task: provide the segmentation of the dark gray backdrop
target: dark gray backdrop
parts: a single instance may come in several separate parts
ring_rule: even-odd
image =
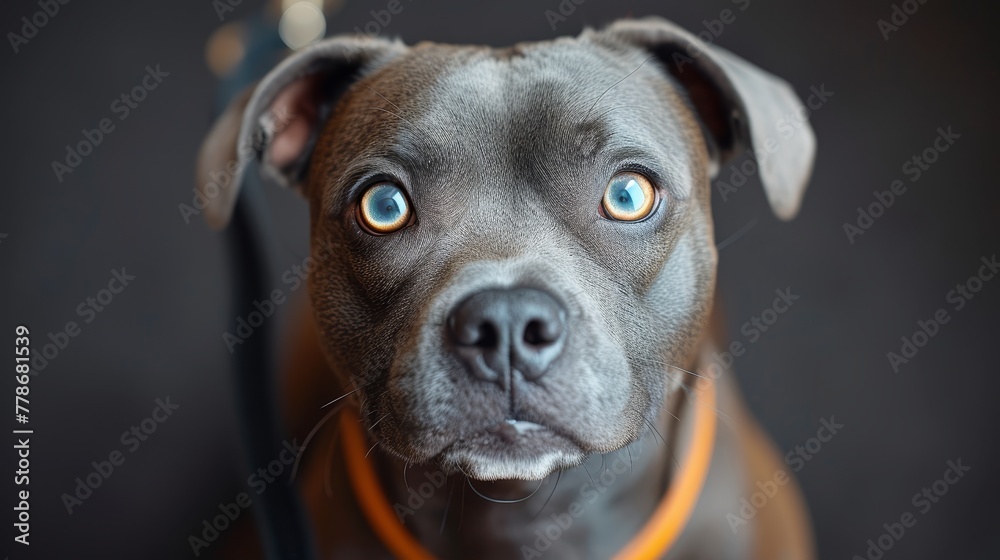
[[[698,32],[727,7],[738,13],[716,42],[790,81],[804,97],[816,85],[834,93],[812,116],[820,147],[814,177],[799,218],[786,224],[771,216],[756,178],[726,198],[715,196],[718,240],[746,231],[721,252],[720,282],[734,339],[747,341],[739,326],[771,305],[774,289],[789,288],[802,298],[737,359],[736,368],[751,407],[785,451],[806,443],[827,417],[846,426],[798,471],[809,501],[823,558],[851,558],[908,510],[918,520],[884,558],[997,558],[996,407],[999,280],[988,282],[964,308],[955,312],[946,294],[978,272],[980,259],[997,253],[1000,197],[996,188],[997,62],[994,46],[996,3],[928,0],[885,41],[876,21],[892,16],[893,1],[817,2],[752,0],[688,2],[587,0],[553,30],[544,11],[560,9],[558,0],[473,2],[414,0],[382,32],[405,39],[502,44],[569,34],[627,15],[660,14]],[[82,330],[32,381],[31,551],[10,544],[10,558],[191,558],[186,537],[245,485],[222,334],[229,324],[225,259],[221,237],[197,220],[186,226],[176,206],[191,200],[192,162],[209,122],[216,85],[204,62],[205,39],[221,24],[210,1],[84,3],[69,2],[17,52],[3,44],[3,182],[0,206],[0,316],[8,350],[15,324],[27,323],[37,346],[74,319]],[[306,206],[292,195],[267,189],[283,244],[273,257],[279,271],[301,261],[306,241]],[[70,516],[59,497],[115,450],[126,450],[124,463]],[[952,318],[898,373],[885,357],[940,307]],[[60,183],[50,165],[107,116],[116,129]],[[908,188],[865,233],[850,243],[842,227],[899,178]],[[151,414],[156,399],[168,397],[181,407],[136,450],[128,453],[119,435]],[[911,497],[943,476],[947,461],[959,459],[973,468],[924,514],[911,503]],[[111,101],[140,82],[147,65],[158,65],[170,75],[122,121]],[[86,325],[76,307],[106,286],[116,268],[137,277]],[[932,145],[940,126],[961,135],[914,183],[901,166]],[[365,25],[387,2],[349,0],[330,21],[330,34]],[[40,10],[34,0],[11,0],[0,7],[0,31],[19,32],[22,18]],[[225,18],[229,23],[257,13],[259,2],[245,1]],[[5,542],[11,543],[13,493],[3,495]],[[15,460],[8,450],[1,471],[11,477]],[[5,399],[13,400],[12,377],[5,377]]]

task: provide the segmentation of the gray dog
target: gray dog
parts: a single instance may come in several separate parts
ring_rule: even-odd
[[[730,376],[708,366],[719,322],[713,310],[717,257],[710,207],[710,182],[725,162],[745,153],[756,159],[761,183],[777,216],[788,219],[796,213],[812,167],[816,141],[789,84],[662,19],[627,20],[575,37],[500,49],[353,38],[328,39],[290,56],[220,118],[202,149],[198,177],[229,167],[235,186],[251,159],[278,182],[298,189],[309,202],[313,261],[308,285],[312,312],[296,336],[288,402],[293,432],[313,427],[320,404],[343,393],[357,433],[341,423],[342,451],[306,453],[300,484],[323,557],[492,558],[744,558],[807,560],[813,556],[808,520],[797,489],[771,445],[744,411]],[[238,192],[201,184],[211,225],[226,225]]]

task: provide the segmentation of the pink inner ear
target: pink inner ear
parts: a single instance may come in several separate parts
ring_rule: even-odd
[[[267,152],[267,163],[277,169],[281,169],[293,163],[306,148],[316,116],[316,108],[315,89],[317,78],[307,77],[294,82],[281,91],[270,106],[270,113],[285,121],[284,127],[278,123]]]

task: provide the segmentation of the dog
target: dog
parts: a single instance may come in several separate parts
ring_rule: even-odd
[[[724,345],[715,287],[717,258],[710,204],[711,180],[725,163],[744,154],[754,159],[769,203],[781,219],[795,216],[811,173],[816,143],[810,126],[787,127],[787,116],[804,114],[804,107],[788,83],[662,19],[623,20],[573,37],[501,48],[401,42],[360,36],[325,39],[288,57],[220,116],[201,149],[198,170],[208,223],[222,229],[232,213],[244,172],[252,162],[277,183],[298,190],[309,203],[311,251],[307,309],[290,340],[284,399],[289,430],[307,441],[297,481],[322,558],[634,558],[807,560],[814,557],[808,514],[775,449],[743,406],[731,374],[711,364],[711,353]],[[780,471],[787,480],[749,515],[745,499]],[[207,177],[228,166],[233,176],[227,188],[209,188]]]

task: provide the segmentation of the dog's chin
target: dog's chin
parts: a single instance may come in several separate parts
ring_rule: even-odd
[[[474,479],[485,481],[510,480],[540,480],[557,470],[575,467],[584,461],[585,454],[576,443],[546,427],[527,421],[506,421],[495,428],[455,442],[441,453],[440,460],[444,466],[459,470]]]

